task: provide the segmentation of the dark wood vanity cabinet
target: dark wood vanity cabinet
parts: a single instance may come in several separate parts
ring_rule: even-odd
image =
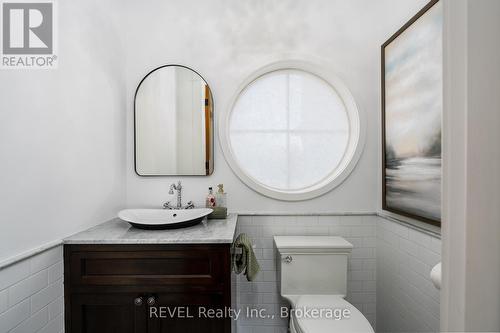
[[[184,245],[68,245],[64,245],[65,323],[66,333],[229,333],[231,329],[231,318],[216,319],[206,317],[208,309],[222,309],[231,307],[231,289],[230,244]]]

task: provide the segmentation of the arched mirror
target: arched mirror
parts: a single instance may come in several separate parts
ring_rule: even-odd
[[[166,65],[153,70],[140,82],[135,95],[135,169],[138,176],[208,175],[212,174],[214,169],[213,148],[213,100],[211,91],[206,81],[195,71],[184,66],[176,65]]]

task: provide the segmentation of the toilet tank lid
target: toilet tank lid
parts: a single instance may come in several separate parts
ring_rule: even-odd
[[[280,253],[287,253],[295,251],[306,252],[339,252],[337,251],[343,252],[350,251],[353,247],[353,245],[343,238],[336,236],[275,236],[274,239],[275,244]]]

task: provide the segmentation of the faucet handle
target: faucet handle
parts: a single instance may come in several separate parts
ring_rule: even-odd
[[[175,194],[174,193],[174,190],[176,187],[175,183],[173,183],[170,185],[169,192],[167,192],[171,195]]]
[[[187,209],[194,209],[195,207],[194,203],[192,202],[194,201],[190,201],[186,204],[188,205],[184,208]]]
[[[167,202],[163,204],[163,209],[173,209],[170,204],[170,201]]]

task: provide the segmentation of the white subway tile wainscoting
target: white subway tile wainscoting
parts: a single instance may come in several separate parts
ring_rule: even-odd
[[[354,245],[349,261],[347,300],[359,309],[378,332],[400,332],[404,331],[439,332],[439,291],[433,286],[429,276],[430,269],[441,260],[441,242],[438,236],[374,214],[353,214],[332,215],[239,215],[236,234],[246,233],[251,237],[261,269],[256,281],[249,283],[243,275],[233,277],[233,305],[243,310],[242,315],[234,325],[237,333],[286,333],[288,328],[288,320],[280,317],[280,307],[289,305],[280,295],[280,284],[277,269],[277,251],[272,237],[278,235],[334,235],[343,237]],[[62,246],[60,245],[10,265],[0,270],[0,333],[63,333],[63,263]],[[247,308],[266,309],[267,313],[276,315],[274,319],[246,318],[244,313]]]
[[[58,333],[63,332],[63,261],[62,246],[60,245],[43,252],[0,269],[0,333]]]
[[[441,240],[430,233],[425,233],[387,219],[380,217],[377,226],[377,332],[440,332],[440,297],[439,290],[434,287],[429,275],[432,267],[441,261]]]
[[[240,309],[253,308],[266,309],[268,313],[275,314],[275,319],[243,318],[237,321],[238,333],[263,333],[267,332],[282,333],[287,332],[288,320],[280,318],[280,307],[289,305],[280,297],[279,278],[277,274],[276,251],[272,236],[281,235],[335,235],[343,237],[352,243],[354,247],[350,258],[348,272],[348,292],[347,299],[360,310],[375,328],[376,322],[376,246],[377,215],[353,215],[343,215],[259,216],[239,216],[237,233],[247,233],[253,240],[255,247],[255,252],[261,267],[261,271],[255,282],[247,282],[245,276],[238,276],[236,286],[236,304]]]

